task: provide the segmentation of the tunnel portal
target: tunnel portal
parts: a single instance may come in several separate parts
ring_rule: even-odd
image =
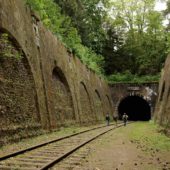
[[[136,95],[134,96],[128,96],[124,98],[120,101],[120,103],[118,107],[118,112],[120,120],[121,119],[124,112],[128,115],[128,120],[138,121],[139,120],[143,121],[147,121],[151,119],[151,109],[149,104],[142,96],[138,96]]]

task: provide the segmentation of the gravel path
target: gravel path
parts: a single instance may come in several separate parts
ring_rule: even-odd
[[[155,148],[150,147],[143,144],[138,141],[133,140],[129,138],[129,133],[134,130],[134,126],[135,125],[131,124],[129,125],[121,128],[111,132],[107,134],[98,140],[90,144],[90,151],[84,162],[78,167],[73,169],[78,170],[131,170],[170,170],[170,151],[161,151]]]

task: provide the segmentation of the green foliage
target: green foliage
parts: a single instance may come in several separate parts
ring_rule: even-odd
[[[21,50],[16,48],[13,44],[13,42],[9,39],[9,35],[7,33],[4,33],[0,34],[0,56],[4,58],[10,58],[21,59],[23,54],[22,55],[22,51]]]
[[[127,71],[123,73],[121,73],[113,74],[109,76],[107,76],[107,82],[108,80],[109,84],[113,84],[118,82],[123,83],[141,83],[150,82],[159,81],[160,76],[159,74],[155,75],[148,75],[140,76],[132,74],[128,71]]]
[[[65,45],[68,49],[74,53],[90,68],[99,74],[104,74],[109,75],[109,81],[128,81],[158,80],[158,76],[167,55],[170,50],[170,36],[167,27],[162,25],[164,18],[162,13],[154,10],[154,5],[157,0],[138,1],[140,0],[125,0],[121,1],[117,0],[112,0],[108,1],[104,0],[70,0],[26,0],[32,9],[38,12],[43,22]],[[169,6],[165,13],[169,14]],[[125,72],[129,69],[129,73]]]
[[[119,39],[122,39],[122,45],[117,45],[115,50],[114,50],[113,54],[110,58],[108,64],[106,61],[108,68],[106,68],[108,74],[113,74],[117,72],[122,72],[129,69],[132,74],[145,75],[149,74],[154,75],[159,73],[162,68],[162,66],[168,53],[169,43],[167,40],[169,39],[168,32],[166,31],[166,27],[162,24],[164,19],[162,13],[158,12],[159,11],[154,11],[154,5],[156,1],[154,0],[143,1],[133,0],[126,0],[122,1],[116,0],[112,0],[113,9],[112,12],[112,23],[115,29],[118,34]]]
[[[97,53],[101,53],[102,51],[103,42],[101,42],[105,40],[106,34],[105,36],[106,33],[103,27],[103,23],[106,21],[105,19],[107,15],[107,11],[103,8],[108,4],[102,0],[90,0],[92,1],[86,0],[82,1],[78,0],[67,1],[59,0],[55,0],[55,1],[62,9],[62,13],[68,15],[71,19],[73,24],[76,28],[82,40],[83,45],[84,45],[92,49]]]
[[[140,144],[143,145],[147,146],[146,151],[149,151],[150,153],[150,148],[158,149],[164,151],[170,151],[170,138],[169,138],[163,134],[162,135],[159,131],[159,127],[151,121],[149,123],[145,123],[141,122],[135,123],[134,128],[135,130],[130,132],[129,135],[130,138]]]
[[[164,14],[165,18],[166,16],[166,20],[168,20],[168,22],[166,28],[166,40],[168,49],[168,53],[170,53],[170,16],[169,18],[170,12],[170,0],[166,0],[168,1],[165,1],[167,6],[167,8],[164,12],[163,10]]]
[[[87,66],[93,70],[95,70],[96,73],[100,74],[104,72],[103,68],[104,58],[102,56],[98,55],[95,54],[94,51],[88,48],[83,46],[84,45],[78,44],[75,49],[75,51],[78,57],[80,57],[83,62],[87,64]]]
[[[61,14],[61,8],[52,0],[26,0],[27,4],[34,10],[38,12],[42,21],[46,27],[50,29],[65,45],[66,47],[76,54],[76,56],[80,58],[83,62],[85,64],[94,71],[99,74],[103,73],[102,65],[103,67],[103,57],[99,55],[98,55],[89,48],[81,44],[81,38],[79,35],[77,30],[73,25],[70,17],[63,14]]]

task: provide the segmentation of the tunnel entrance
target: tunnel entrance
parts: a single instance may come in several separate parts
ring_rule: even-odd
[[[118,107],[119,118],[121,119],[124,112],[128,115],[128,120],[138,121],[139,120],[143,121],[147,121],[151,119],[151,109],[149,104],[143,97],[135,95],[136,96],[128,96],[121,100],[121,101]]]

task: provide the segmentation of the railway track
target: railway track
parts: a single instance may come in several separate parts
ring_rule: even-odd
[[[107,126],[103,126],[95,128],[81,132],[68,136],[54,140],[53,140],[49,142],[38,145],[10,154],[3,157],[0,157],[0,170],[45,170],[50,168],[56,164],[60,162],[65,158],[73,153],[85,145],[94,140],[100,136],[114,129],[122,126],[124,124],[120,124],[116,127],[113,125]]]

